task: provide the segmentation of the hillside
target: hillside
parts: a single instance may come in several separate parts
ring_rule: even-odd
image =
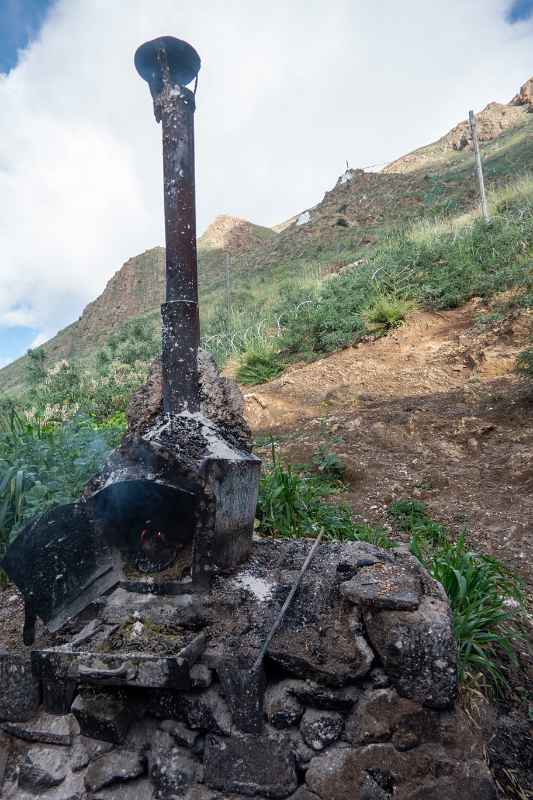
[[[286,292],[288,284],[304,280],[312,272],[320,277],[364,257],[391,231],[415,219],[428,218],[471,210],[478,202],[477,186],[467,134],[467,123],[462,121],[436,142],[408,154],[389,165],[380,173],[366,172],[360,169],[348,169],[317,205],[270,229],[230,216],[218,216],[198,240],[200,286],[204,332],[219,331],[222,306],[245,311],[251,321],[257,316],[257,310],[276,303],[280,293]],[[147,315],[157,315],[164,293],[164,248],[157,247],[128,260],[109,281],[102,295],[87,306],[81,317],[44,345],[49,366],[62,359],[88,358],[129,320]],[[491,103],[477,116],[488,187],[496,187],[526,170],[533,161],[533,114],[529,113],[532,107],[533,83],[533,79],[525,83],[509,104]],[[18,393],[23,390],[26,356],[0,370],[0,384],[4,392]]]

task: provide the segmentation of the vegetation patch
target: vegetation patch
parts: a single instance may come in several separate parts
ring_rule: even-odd
[[[291,465],[283,465],[272,443],[272,464],[264,470],[261,480],[257,511],[257,527],[259,532],[265,535],[286,538],[313,537],[322,532],[326,539],[349,541],[365,541],[384,548],[392,548],[394,544],[385,530],[358,523],[353,520],[351,509],[343,503],[326,502],[326,498],[338,493],[343,488],[341,484],[308,474],[304,469],[298,469]]]
[[[522,628],[525,610],[525,601],[521,581],[496,559],[467,549],[463,533],[453,542],[447,529],[430,518],[423,503],[411,500],[402,500],[391,505],[390,514],[400,529],[411,534],[410,550],[424,565],[433,577],[443,585],[449,600],[453,616],[453,629],[458,648],[460,680],[497,694],[502,694],[508,686],[508,671],[517,664],[517,649],[525,643]]]

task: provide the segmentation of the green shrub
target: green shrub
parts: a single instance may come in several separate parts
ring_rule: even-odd
[[[320,445],[312,460],[318,471],[325,476],[337,480],[342,479],[345,471],[345,466],[341,459],[334,451],[330,451],[325,445]]]
[[[264,471],[261,480],[257,509],[258,529],[262,534],[290,538],[317,536],[321,530],[326,538],[349,541],[354,540],[366,541],[388,549],[394,545],[387,535],[386,531],[355,523],[352,518],[351,510],[343,504],[325,502],[324,498],[338,490],[338,484],[333,484],[312,476],[302,474],[291,465],[285,466],[280,462],[272,444],[272,467]]]
[[[526,377],[533,377],[533,349],[528,349],[519,353],[516,359],[515,370],[517,373]]]
[[[39,416],[30,417],[12,406],[4,405],[0,412],[0,552],[30,518],[58,504],[71,502],[79,496],[85,484],[102,465],[111,448],[116,445],[124,429],[123,420],[116,419],[98,427],[92,420],[78,415],[68,422],[63,424],[46,422]]]
[[[380,295],[375,300],[363,313],[363,318],[370,330],[380,330],[387,331],[402,324],[405,320],[407,315],[416,308],[416,303],[412,300],[407,299],[392,295]]]
[[[315,292],[313,302],[294,315],[289,307],[283,314],[283,329],[281,333],[281,346],[292,353],[318,354],[340,348],[360,340],[374,323],[384,330],[400,322],[410,308],[397,308],[398,300],[432,309],[454,308],[474,297],[489,297],[506,289],[530,287],[533,276],[533,181],[524,179],[492,195],[495,213],[490,227],[473,214],[431,223],[421,222],[385,237],[365,263],[347,270],[320,285]],[[525,291],[524,300],[528,297],[533,293]]]
[[[462,682],[471,677],[481,676],[487,688],[497,693],[502,692],[508,684],[507,675],[508,668],[516,663],[516,649],[524,641],[521,629],[524,601],[522,585],[499,560],[467,550],[463,534],[456,542],[451,542],[447,528],[429,518],[424,504],[414,500],[404,500],[393,503],[389,510],[399,528],[411,534],[410,550],[424,564],[432,576],[443,585],[449,600],[453,616],[453,629],[458,648],[459,677]]]
[[[259,347],[244,352],[241,357],[239,366],[236,372],[236,378],[241,384],[248,385],[254,385],[264,383],[275,378],[283,371],[284,365],[281,359],[280,354],[273,349],[266,347]]]

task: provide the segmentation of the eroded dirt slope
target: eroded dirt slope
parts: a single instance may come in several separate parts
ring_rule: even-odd
[[[322,443],[342,456],[346,464],[349,489],[342,499],[351,503],[357,516],[381,524],[388,524],[386,509],[394,499],[413,496],[426,501],[434,518],[447,523],[456,531],[466,528],[476,548],[497,556],[521,575],[533,591],[533,386],[512,374],[516,354],[528,344],[532,320],[528,314],[512,314],[492,328],[484,331],[476,322],[479,306],[474,302],[461,309],[438,313],[416,312],[405,326],[384,338],[344,350],[309,365],[294,366],[276,381],[246,391],[247,416],[257,434],[272,431],[281,442],[281,453],[294,462],[308,462]]]

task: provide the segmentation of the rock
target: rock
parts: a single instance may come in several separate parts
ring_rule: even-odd
[[[390,681],[386,673],[382,668],[376,667],[370,673],[365,683],[365,689],[369,686],[372,688],[386,688],[390,685]]]
[[[75,772],[85,768],[89,763],[105,753],[110,752],[114,746],[112,743],[84,737],[85,736],[78,736],[75,741],[72,748],[70,763],[71,769]]]
[[[304,711],[303,707],[299,700],[295,697],[294,690],[300,682],[290,680],[286,680],[270,686],[265,695],[265,702],[264,707],[267,720],[276,728],[282,729],[294,726],[299,723]]]
[[[139,780],[129,781],[122,785],[116,784],[111,787],[102,789],[91,795],[91,800],[154,800],[155,797],[153,784],[149,779],[145,778]]]
[[[135,710],[130,702],[119,693],[108,690],[99,690],[78,694],[72,706],[72,712],[78,721],[82,734],[87,737],[119,744],[123,742],[135,717]]]
[[[224,658],[219,664],[217,670],[223,692],[231,713],[233,725],[245,733],[260,733],[263,727],[264,718],[263,710],[266,679],[263,667],[254,670],[253,666],[256,654],[250,656],[240,655]]]
[[[68,754],[64,748],[38,747],[33,747],[28,750],[20,768],[19,779],[19,787],[33,792],[37,794],[63,782],[67,774]]]
[[[211,788],[220,790],[225,793],[232,792],[252,797],[258,795],[270,798],[286,798],[297,789],[297,778],[294,757],[291,751],[280,741],[267,735],[258,736],[246,734],[224,738],[209,735],[206,740],[206,749],[204,758],[205,774],[205,782]]]
[[[2,789],[3,785],[9,756],[10,752],[10,739],[6,736],[0,733],[0,798],[2,795]]]
[[[528,720],[509,716],[501,716],[497,722],[494,734],[490,740],[488,746],[489,761],[494,773],[503,787],[509,783],[509,773],[517,776],[519,785],[533,794],[533,725]]]
[[[244,402],[238,386],[233,380],[220,376],[217,366],[211,354],[199,349],[198,356],[201,413],[231,433],[240,447],[250,452],[252,438],[250,429],[244,417]],[[161,413],[162,407],[162,379],[161,362],[158,358],[151,366],[148,381],[131,397],[127,410],[128,428],[130,433],[144,433]]]
[[[305,705],[309,705],[321,709],[343,712],[348,712],[359,699],[361,691],[357,686],[347,686],[340,689],[334,689],[322,686],[312,681],[299,681],[293,680],[291,683],[291,692]]]
[[[288,800],[319,800],[318,796],[309,791],[306,786],[301,786],[297,791],[288,798]]]
[[[88,790],[94,792],[115,783],[129,781],[139,777],[146,772],[146,761],[144,756],[136,751],[121,749],[116,749],[100,757],[90,765],[85,776],[85,783]]]
[[[359,791],[360,795],[360,800],[390,800],[392,797],[392,793],[386,790],[370,773],[366,773],[362,778]]]
[[[488,768],[480,761],[456,762],[446,756],[446,752],[440,746],[422,745],[406,753],[400,753],[390,744],[372,744],[365,747],[354,749],[338,746],[329,749],[312,760],[306,773],[306,786],[323,800],[383,800],[394,796],[395,800],[445,800],[457,796],[481,800],[495,800],[496,796]]]
[[[41,712],[39,716],[26,723],[5,723],[2,727],[4,731],[10,735],[27,741],[48,744],[68,746],[72,744],[73,736],[80,732],[76,721],[72,715],[56,716]]]
[[[192,758],[190,752],[184,748],[177,747],[159,746],[162,739],[158,738],[149,756],[149,763],[150,775],[156,789],[157,798],[164,800],[183,795],[194,783],[202,778],[202,766]]]
[[[412,718],[424,712],[418,704],[410,700],[400,697],[394,689],[378,689],[370,691],[362,697],[359,703],[346,722],[346,739],[355,744],[368,744],[372,742],[381,742],[389,740],[405,718]],[[413,734],[408,737],[399,738],[397,742],[402,745],[397,749],[408,749],[415,746],[419,743],[418,737]]]
[[[344,726],[344,720],[338,712],[313,709],[307,709],[301,721],[300,730],[303,738],[307,745],[316,751],[322,750],[339,739]]]
[[[33,676],[30,658],[8,652],[0,651],[0,721],[16,722],[30,720],[37,712],[40,701],[40,682]]]
[[[190,728],[207,732],[212,732],[227,735],[231,734],[232,720],[231,714],[227,705],[215,688],[210,688],[207,691],[197,695],[190,693],[182,695],[186,705],[186,715],[188,724]]]
[[[350,602],[367,607],[398,610],[414,610],[418,607],[420,599],[420,586],[417,577],[397,563],[390,563],[378,562],[372,565],[360,568],[354,577],[340,585],[340,591]]]
[[[530,105],[533,101],[533,78],[531,78],[522,85],[519,92],[511,101],[510,105],[525,106]]]
[[[364,616],[367,633],[372,645],[378,653],[386,672],[399,694],[433,708],[445,708],[453,704],[457,691],[457,653],[451,625],[451,613],[447,603],[434,597],[425,596],[421,600],[419,607],[416,611],[399,611],[366,609]]]
[[[271,659],[282,666],[290,673],[299,677],[309,678],[333,687],[341,687],[362,677],[368,673],[375,656],[363,636],[354,636],[342,619],[329,619],[325,617],[321,626],[309,625],[302,630],[281,632],[275,635],[269,647],[268,654]]]
[[[213,683],[213,672],[207,665],[199,663],[192,666],[190,670],[190,676],[193,688],[206,689]]]
[[[161,730],[170,734],[176,743],[177,745],[193,749],[202,735],[197,731],[193,731],[183,724],[183,723],[171,720],[168,720],[161,723],[160,728]]]

